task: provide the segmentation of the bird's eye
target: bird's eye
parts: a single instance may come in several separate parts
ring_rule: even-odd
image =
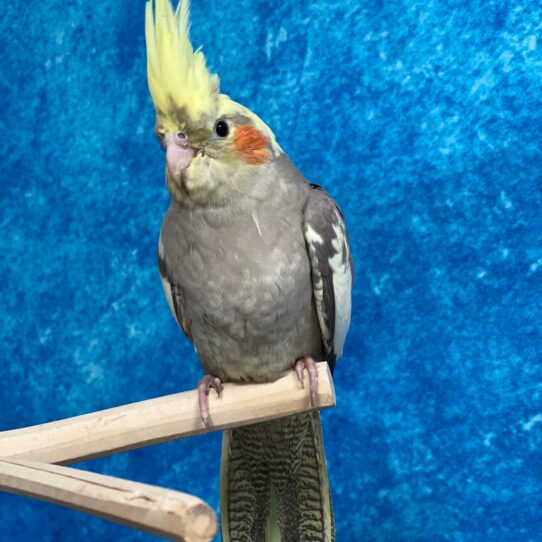
[[[216,135],[222,138],[224,138],[228,136],[229,132],[229,126],[227,122],[222,120],[216,123],[215,128]]]

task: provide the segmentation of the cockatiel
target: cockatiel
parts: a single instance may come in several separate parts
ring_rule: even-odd
[[[155,131],[166,153],[166,184],[172,199],[160,234],[158,262],[166,297],[179,326],[193,343],[206,374],[198,385],[201,417],[206,425],[213,422],[206,398],[212,388],[220,391],[222,382],[272,382],[294,368],[303,385],[303,371],[307,367],[312,400],[317,386],[314,360],[327,360],[332,367],[341,355],[350,320],[353,267],[344,220],[335,202],[322,188],[307,181],[282,150],[268,126],[252,112],[219,92],[219,78],[208,72],[202,52],[193,50],[188,34],[189,1],[181,0],[174,13],[169,0],[149,0],[146,5],[147,79],[156,111]],[[224,542],[261,541],[334,541],[334,525],[319,413],[314,412],[224,432],[221,471],[221,507],[222,535]]]

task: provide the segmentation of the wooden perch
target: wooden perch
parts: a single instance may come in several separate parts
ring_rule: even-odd
[[[217,525],[215,513],[209,506],[196,497],[179,492],[67,467],[36,462],[23,459],[0,460],[0,489],[14,493],[36,498],[78,510],[173,540],[188,542],[208,542],[216,535]]]
[[[22,458],[49,463],[66,464],[212,431],[250,424],[311,410],[308,385],[302,389],[293,370],[284,377],[272,383],[256,384],[225,384],[220,399],[213,390],[209,396],[209,405],[211,417],[211,428],[207,430],[200,419],[196,389],[189,391],[126,405],[45,424],[14,430],[0,432],[0,458]],[[327,362],[318,363],[318,386],[317,409],[335,406],[335,395],[332,380]],[[309,381],[305,372],[305,382]]]

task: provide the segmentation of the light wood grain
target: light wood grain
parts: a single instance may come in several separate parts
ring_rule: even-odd
[[[216,533],[217,525],[215,513],[209,506],[196,497],[179,492],[84,471],[68,467],[53,465],[22,459],[0,460],[0,489],[10,492],[36,498],[81,511],[173,540],[189,542],[209,542]]]
[[[221,399],[212,390],[209,400],[212,427],[207,430],[201,421],[198,408],[197,393],[193,390],[48,423],[0,433],[0,458],[23,458],[49,463],[65,464],[217,430],[259,422],[311,410],[308,386],[301,388],[293,370],[287,375],[273,383],[255,384],[225,384]],[[317,401],[317,409],[335,406],[335,394],[328,364],[324,362],[317,364],[319,377]],[[305,382],[309,381],[305,371]]]

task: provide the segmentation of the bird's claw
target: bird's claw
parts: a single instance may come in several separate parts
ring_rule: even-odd
[[[201,419],[207,429],[209,426],[210,418],[209,413],[208,396],[211,389],[215,389],[215,390],[220,398],[223,387],[222,381],[219,378],[212,375],[206,374],[198,383],[197,387],[198,393],[198,400]]]
[[[307,356],[296,360],[294,367],[295,371],[302,388],[304,388],[304,369],[306,368],[309,375],[309,386],[311,406],[315,408],[317,401],[318,373],[314,358]]]

